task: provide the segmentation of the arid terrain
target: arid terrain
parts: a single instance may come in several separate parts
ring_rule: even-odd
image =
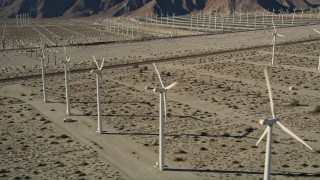
[[[314,70],[318,67],[320,51],[320,35],[311,29],[320,29],[316,15],[308,20],[309,15],[305,14],[295,26],[291,26],[292,21],[288,19],[282,23],[280,15],[275,17],[277,32],[286,36],[277,40],[275,64],[271,67],[272,39],[273,27],[268,24],[268,28],[249,29],[254,23],[233,23],[231,18],[224,26],[237,26],[229,31],[219,31],[212,27],[212,33],[208,33],[200,27],[196,30],[183,31],[183,18],[176,20],[182,26],[175,28],[181,33],[170,38],[170,32],[160,25],[153,24],[141,26],[134,41],[130,38],[118,40],[112,28],[109,36],[102,36],[110,39],[100,42],[96,40],[89,42],[88,38],[101,38],[100,34],[94,34],[97,30],[89,29],[104,26],[102,21],[96,20],[91,22],[87,19],[73,20],[56,20],[37,22],[55,34],[68,37],[58,43],[50,40],[51,35],[30,30],[30,34],[24,36],[19,28],[15,27],[15,21],[3,20],[7,25],[9,34],[20,34],[20,40],[29,46],[19,47],[11,46],[0,53],[0,83],[1,115],[0,178],[7,179],[158,179],[263,179],[263,174],[266,143],[265,139],[256,147],[256,143],[266,127],[258,123],[262,117],[272,117],[263,69],[268,69],[272,88],[276,114],[280,121],[315,150],[311,151],[283,131],[276,124],[274,130],[272,153],[272,169],[273,179],[318,179],[320,175],[320,110],[316,108],[320,106],[320,72]],[[177,86],[167,91],[167,120],[165,124],[165,161],[167,166],[164,173],[153,167],[158,160],[159,136],[159,94],[144,88],[161,86],[152,63],[156,63],[165,85],[178,82]],[[102,85],[103,129],[107,132],[101,135],[95,132],[97,128],[96,77],[90,70],[96,67],[92,55],[100,62],[104,58]],[[59,62],[66,57],[62,45],[66,45],[67,56],[71,58],[70,69],[71,102],[73,115],[69,117],[65,115],[65,90],[63,65]],[[40,58],[34,55],[40,53],[40,44],[45,41],[48,47],[45,56],[48,90],[48,103],[43,103]],[[83,44],[73,43],[70,37],[77,34],[87,41]],[[168,36],[153,36],[150,32],[157,33],[162,32]],[[72,118],[72,122],[62,122],[65,117]],[[113,19],[104,20],[108,27]],[[119,28],[123,25],[123,21],[117,21]],[[89,25],[85,28],[75,28],[83,26],[84,22]],[[62,25],[72,21],[74,25]],[[35,27],[25,26],[27,30]],[[10,40],[17,36],[8,36]],[[208,18],[202,21],[208,23]]]

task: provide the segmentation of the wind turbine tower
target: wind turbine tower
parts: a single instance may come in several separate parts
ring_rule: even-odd
[[[319,59],[318,66],[316,70],[316,71],[320,71],[320,56],[319,54]],[[320,31],[319,31],[315,29],[312,29],[319,34],[320,34]]]
[[[45,76],[45,65],[44,61],[45,57],[44,47],[41,48],[41,53],[37,55],[40,57],[42,71],[42,75],[43,89],[44,102],[47,103],[47,84]]]
[[[272,35],[274,36],[272,41],[273,45],[272,59],[271,64],[272,65],[274,65],[275,53],[276,39],[277,36],[283,37],[285,36],[277,33],[275,25],[273,21],[272,21],[274,29],[274,33]]]
[[[64,46],[65,56],[65,60],[62,60],[59,62],[64,64],[65,74],[65,86],[66,90],[65,88],[66,94],[66,106],[67,108],[66,113],[69,117],[71,115],[71,111],[70,98],[70,94],[69,90],[70,88],[69,83],[70,69],[69,65],[70,61],[70,59],[67,55],[65,47]]]
[[[104,58],[103,60],[100,66],[99,66],[97,61],[93,55],[93,58],[97,67],[97,69],[92,69],[91,72],[96,74],[97,84],[97,103],[98,121],[98,125],[97,132],[98,134],[102,134],[103,132],[102,121],[102,117],[101,110],[102,112],[101,101],[101,89],[100,89],[102,78],[102,69],[104,65]]]
[[[159,78],[161,85],[161,87],[149,88],[151,87],[146,87],[146,89],[151,89],[155,92],[159,93],[160,94],[159,119],[159,160],[156,164],[156,167],[159,168],[160,171],[164,171],[164,121],[166,121],[166,91],[170,89],[176,85],[178,83],[176,82],[175,82],[170,85],[166,87],[165,87],[163,83],[159,72],[155,64],[153,63],[155,70]]]
[[[261,140],[266,136],[267,136],[266,153],[265,160],[264,179],[265,180],[270,180],[271,178],[271,169],[272,141],[272,129],[273,125],[278,124],[282,130],[289,134],[290,135],[304,145],[310,149],[313,150],[312,148],[301,139],[297,136],[281,123],[280,122],[278,118],[276,118],[273,101],[271,88],[269,79],[268,74],[266,69],[264,69],[264,72],[266,80],[268,91],[272,116],[272,118],[271,119],[263,118],[260,120],[259,124],[263,125],[267,125],[267,127],[262,135],[256,144],[257,146]]]

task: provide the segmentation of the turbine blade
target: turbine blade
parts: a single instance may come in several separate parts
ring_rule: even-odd
[[[284,37],[285,37],[285,36],[281,34],[277,34],[277,36]]]
[[[164,88],[164,84],[163,83],[159,72],[154,62],[153,64],[155,69],[160,81],[162,87]]]
[[[167,111],[166,105],[167,107],[166,100],[166,92],[164,92],[164,115],[165,117],[164,118],[166,123]]]
[[[281,123],[278,121],[277,122],[277,123],[281,128],[282,129],[290,135],[301,143],[303,144],[310,149],[313,150],[312,148],[301,139],[292,132]]]
[[[64,47],[65,57],[67,61],[68,56],[67,58],[67,54],[65,46],[62,47]]]
[[[102,69],[104,65],[105,59],[103,57],[103,60],[99,69],[100,71]]]
[[[259,144],[261,140],[265,137],[268,131],[268,129],[267,127],[261,136],[256,144],[257,146]]]
[[[272,22],[273,26],[275,32],[276,34],[276,28],[273,20]]]
[[[264,69],[264,72],[266,80],[267,86],[269,97],[271,110],[272,116],[275,120],[275,117],[276,119],[274,109],[274,105],[273,100],[271,87],[268,75],[267,69]]]
[[[320,34],[320,31],[319,31],[315,29],[313,29],[314,31]]]
[[[92,56],[98,69],[99,69],[99,65],[98,65],[97,61],[94,56]]]
[[[167,90],[168,90],[177,85],[179,83],[175,82],[170,85],[164,88]]]

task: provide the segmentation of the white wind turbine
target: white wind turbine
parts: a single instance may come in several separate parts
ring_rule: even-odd
[[[44,59],[46,56],[45,57],[44,47],[41,48],[41,53],[38,54],[38,57],[40,57],[42,74],[43,90],[44,102],[47,103],[47,85],[45,75],[45,66]]]
[[[233,18],[232,22],[234,23],[235,17],[236,12],[234,10],[233,13]]]
[[[272,21],[274,29],[274,33],[272,35],[274,36],[272,41],[273,45],[272,60],[271,65],[274,65],[275,52],[276,40],[277,35],[278,36],[283,37],[285,36],[277,33],[275,25],[273,21]]]
[[[98,120],[98,125],[97,132],[100,134],[104,133],[103,132],[102,123],[101,106],[101,89],[100,89],[102,78],[102,69],[104,65],[104,58],[102,61],[101,65],[99,66],[97,61],[94,56],[92,56],[94,60],[97,67],[97,69],[92,69],[91,72],[96,74],[97,84],[97,104]]]
[[[160,101],[159,120],[159,162],[156,163],[156,167],[161,171],[165,170],[164,169],[164,119],[166,122],[166,114],[167,116],[166,107],[166,91],[170,89],[176,85],[178,83],[176,82],[175,82],[170,85],[166,87],[165,87],[163,83],[159,72],[155,64],[153,62],[153,65],[158,76],[161,84],[161,87],[157,87],[153,88],[147,87],[144,89],[153,89],[154,92],[158,92],[160,95]]]
[[[259,121],[259,124],[263,125],[267,125],[267,127],[262,135],[256,144],[257,146],[261,140],[267,135],[266,151],[265,162],[264,176],[264,180],[270,180],[271,178],[271,162],[272,136],[272,128],[274,124],[278,124],[283,131],[284,131],[300,142],[306,146],[310,149],[314,150],[301,139],[292,132],[281,123],[280,123],[279,119],[276,118],[275,114],[273,101],[271,88],[269,79],[267,71],[267,69],[264,69],[264,72],[266,80],[268,91],[271,109],[272,117],[271,119],[263,118]]]
[[[70,94],[69,90],[70,88],[69,83],[70,71],[69,62],[70,64],[70,59],[67,55],[67,53],[65,47],[64,48],[65,56],[65,60],[62,60],[59,62],[64,64],[65,74],[65,86],[66,90],[65,88],[66,96],[66,106],[67,108],[66,113],[69,117],[71,115],[71,111],[70,98]]]
[[[54,54],[54,60],[56,66],[56,53],[60,51],[58,51],[52,48],[52,50]]]
[[[301,18],[302,20],[303,14],[305,9],[302,9],[301,14]]]
[[[295,18],[295,15],[296,9],[295,7],[294,12],[292,18],[292,24],[291,25],[293,26]]]
[[[320,71],[320,56],[319,54],[319,59],[318,66],[316,70],[316,71]],[[320,31],[319,31],[315,29],[313,29],[314,31],[320,34]]]

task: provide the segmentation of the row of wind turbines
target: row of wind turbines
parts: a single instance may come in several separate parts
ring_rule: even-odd
[[[26,13],[22,14],[17,14],[16,17],[16,26],[18,27],[22,27],[28,25],[30,22],[30,17],[29,13]]]
[[[314,150],[300,138],[282,124],[276,116],[274,106],[270,82],[267,70],[265,68],[264,73],[265,77],[268,91],[271,110],[272,118],[262,118],[259,123],[262,125],[266,125],[267,127],[258,141],[257,146],[263,138],[267,136],[266,148],[265,163],[264,176],[264,180],[271,180],[271,167],[272,133],[272,129],[273,125],[278,124],[282,130],[283,130],[295,139],[300,142],[308,148]],[[166,121],[166,103],[167,97],[166,95],[167,91],[176,86],[178,82],[175,82],[167,86],[165,86],[162,80],[161,76],[157,67],[155,63],[153,63],[154,68],[160,82],[160,87],[150,87],[146,86],[145,89],[150,90],[156,93],[159,93],[159,159],[155,166],[161,171],[165,171],[165,164],[164,143],[165,139],[164,132],[164,124]],[[99,63],[93,55],[93,59],[95,63],[97,68],[90,71],[96,75],[97,91],[97,106],[98,118],[97,133],[102,134],[104,133],[102,121],[101,91],[101,87],[103,80],[102,78],[104,62],[104,58],[99,66]],[[66,59],[59,61],[64,64],[65,76],[66,105],[66,113],[68,116],[72,115],[71,109],[70,98],[70,87],[69,83],[70,69],[70,57],[68,57],[66,50],[64,46],[65,58]],[[45,74],[45,66],[43,60],[45,59],[45,55],[44,48],[42,48],[40,58],[41,62],[42,72],[43,90],[44,102],[47,102],[47,95],[46,90],[47,88]],[[277,33],[274,23],[273,44],[273,49],[272,60],[271,65],[274,65],[276,38],[277,36],[284,37],[283,35]],[[320,57],[319,59],[319,65],[317,70],[319,71],[320,65]],[[318,33],[320,34],[320,32],[314,29]]]
[[[272,42],[273,46],[272,51],[272,57],[271,64],[273,67],[275,59],[275,55],[276,41],[277,37],[281,37],[284,38],[285,36],[281,34],[277,33],[276,27],[273,21],[272,22],[274,30],[273,34],[272,32],[273,37]],[[319,59],[317,69],[316,67],[315,71],[320,71],[320,56],[319,54]],[[312,29],[319,34],[320,34],[320,31],[319,31],[315,29]]]

